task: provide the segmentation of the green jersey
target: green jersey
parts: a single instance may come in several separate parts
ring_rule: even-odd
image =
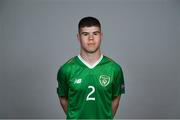
[[[114,96],[120,96],[125,91],[124,88],[124,82],[123,73],[121,67],[111,59],[105,56],[101,55],[101,58],[92,66],[91,66],[82,59],[80,55],[74,57],[67,62],[63,65],[61,67],[58,72],[57,78],[58,82],[58,86],[57,91],[59,97],[62,96],[66,96],[68,99],[68,106],[66,116],[67,114],[67,119],[112,119],[113,117],[112,106],[112,100]]]

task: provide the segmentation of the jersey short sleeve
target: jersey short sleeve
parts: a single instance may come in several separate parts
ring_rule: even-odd
[[[65,73],[63,67],[61,67],[58,72],[57,77],[58,85],[57,92],[58,96],[66,96],[67,98],[68,94],[68,87],[66,78],[66,74]]]
[[[119,96],[124,93],[125,93],[125,89],[124,80],[123,72],[120,66],[116,69],[115,75],[112,86],[112,95],[115,96]]]

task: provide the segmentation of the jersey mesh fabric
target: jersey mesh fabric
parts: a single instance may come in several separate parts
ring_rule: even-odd
[[[93,68],[91,69],[86,66],[78,57],[79,56],[75,56],[63,65],[60,68],[57,75],[58,85],[57,92],[59,97],[61,96],[65,96],[69,99],[68,100],[67,119],[111,119],[113,118],[112,107],[112,100],[114,96],[119,96],[125,92],[124,85],[124,79],[122,70],[119,64],[116,63],[111,59],[105,56],[103,56],[102,60]]]

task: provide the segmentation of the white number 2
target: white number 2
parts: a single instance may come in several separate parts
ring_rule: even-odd
[[[86,101],[92,100],[95,101],[95,97],[90,97],[95,91],[95,87],[93,86],[89,86],[87,87],[91,89],[91,91],[87,96]]]

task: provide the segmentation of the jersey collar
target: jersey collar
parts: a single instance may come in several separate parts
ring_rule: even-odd
[[[100,57],[99,59],[100,60],[98,60],[92,65],[91,65],[84,60],[79,53],[78,57],[80,61],[90,69],[94,69],[92,68],[96,67],[96,65],[100,63],[103,58],[103,57],[102,53]]]

